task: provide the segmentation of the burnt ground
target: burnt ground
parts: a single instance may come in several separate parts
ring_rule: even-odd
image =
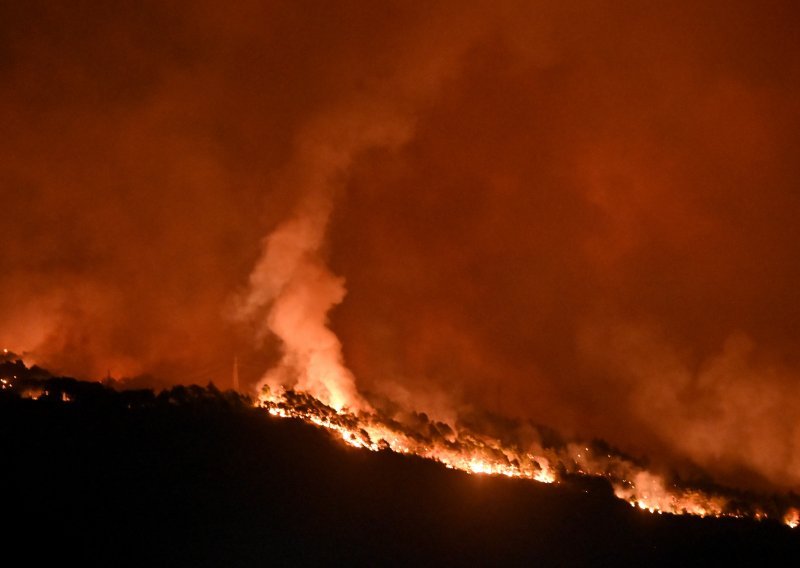
[[[319,429],[291,420],[274,418],[245,404],[235,394],[206,389],[180,387],[157,396],[150,392],[119,393],[95,384],[49,379],[48,394],[35,401],[7,391],[0,392],[0,492],[4,527],[0,539],[6,557],[20,550],[31,566],[52,559],[101,566],[462,565],[624,566],[629,565],[788,565],[800,558],[800,534],[779,523],[650,515],[615,499],[605,481],[571,482],[550,486],[525,481],[465,475],[419,459],[351,449]],[[70,391],[71,402],[62,402],[63,390]]]

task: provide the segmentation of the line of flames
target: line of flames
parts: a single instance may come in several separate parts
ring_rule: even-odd
[[[762,509],[744,510],[733,505],[728,497],[694,489],[681,488],[623,458],[611,455],[597,456],[586,446],[571,444],[559,452],[548,450],[529,452],[504,444],[501,440],[465,429],[448,426],[448,435],[435,439],[404,430],[402,425],[374,413],[353,413],[345,409],[337,411],[308,394],[290,391],[272,392],[266,390],[255,403],[273,416],[298,419],[325,429],[352,447],[376,452],[389,450],[400,454],[413,455],[440,463],[448,468],[472,474],[501,476],[531,480],[543,483],[559,483],[558,470],[573,474],[603,477],[609,480],[616,496],[636,508],[652,513],[665,514],[766,519],[769,514]],[[0,377],[0,391],[14,388],[21,397],[36,400],[49,392],[36,385],[17,389],[15,377]],[[800,508],[790,507],[777,516],[790,528],[800,527]],[[59,397],[60,402],[68,403],[73,400],[69,394],[62,392]]]
[[[345,425],[356,419],[356,415],[344,411],[334,412],[330,415],[321,415],[308,409],[291,406],[283,397],[264,398],[258,403],[274,416],[300,419],[331,431],[347,444],[353,447],[373,451],[389,450],[397,453],[413,455],[438,462],[448,468],[476,474],[502,475],[508,477],[523,478],[551,484],[557,479],[546,457],[516,453],[486,441],[470,440],[471,451],[467,453],[458,449],[456,443],[451,446],[440,444],[434,445],[419,440],[380,421],[378,415],[358,416],[357,427]]]
[[[728,497],[711,494],[702,490],[681,488],[623,458],[608,454],[602,457],[592,456],[590,448],[573,444],[559,453],[554,451],[528,452],[505,445],[498,439],[451,427],[452,435],[446,439],[434,440],[406,432],[394,422],[374,413],[353,413],[345,409],[336,411],[307,394],[290,391],[274,392],[266,390],[256,403],[272,416],[298,419],[325,429],[350,446],[375,452],[388,450],[401,454],[413,455],[440,463],[448,468],[472,474],[504,476],[531,480],[544,483],[559,483],[559,474],[554,464],[559,464],[562,471],[576,474],[603,477],[609,480],[616,496],[638,509],[652,513],[664,514],[764,519],[769,515],[762,510],[746,511],[735,507]],[[790,507],[783,516],[783,522],[793,529],[800,525],[800,510]]]

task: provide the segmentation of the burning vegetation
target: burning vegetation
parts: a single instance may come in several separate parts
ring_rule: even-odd
[[[0,370],[12,378],[0,392],[0,448],[7,462],[0,474],[4,487],[20,488],[5,495],[8,513],[18,527],[47,527],[48,539],[67,541],[74,554],[98,555],[98,545],[115,559],[121,550],[145,557],[144,566],[171,558],[176,564],[253,565],[253,558],[288,559],[287,564],[318,564],[334,558],[346,563],[360,557],[366,565],[385,564],[387,558],[408,560],[408,564],[488,565],[543,562],[585,565],[602,557],[622,559],[618,565],[656,565],[666,546],[699,560],[738,556],[763,560],[766,548],[774,558],[794,558],[797,548],[798,503],[782,498],[738,494],[715,487],[693,488],[660,478],[600,442],[569,444],[544,427],[469,416],[449,424],[373,402],[371,412],[335,409],[307,393],[292,390],[264,392],[260,400],[210,386],[176,386],[157,393],[150,390],[117,390],[106,384],[53,376],[6,360]],[[707,519],[639,514],[655,503],[653,511],[705,514]],[[614,498],[623,488],[635,511]],[[34,388],[42,394],[36,399],[27,395]]]
[[[578,476],[591,476],[605,479],[612,485],[615,496],[627,502],[633,507],[652,513],[663,514],[762,519],[771,518],[780,519],[794,529],[800,521],[798,509],[789,505],[798,500],[794,495],[768,498],[717,486],[701,488],[651,472],[631,458],[625,456],[601,442],[583,443],[542,443],[546,437],[534,424],[526,424],[528,446],[520,445],[518,434],[501,437],[488,435],[465,422],[452,425],[430,420],[426,414],[413,412],[387,416],[376,410],[357,412],[344,408],[337,410],[307,393],[283,389],[274,390],[265,385],[256,404],[273,416],[298,419],[326,429],[350,446],[375,452],[387,451],[418,456],[470,474],[485,474],[527,479],[544,483],[557,483]]]
[[[708,525],[767,519],[795,529],[799,524],[800,459],[798,338],[800,263],[796,160],[800,127],[798,9],[790,3],[711,2],[692,10],[666,3],[658,9],[634,9],[626,3],[586,2],[579,10],[553,2],[400,3],[372,8],[365,1],[326,7],[262,1],[230,14],[213,1],[177,7],[141,2],[103,11],[84,3],[73,9],[21,2],[0,9],[1,122],[11,126],[0,140],[5,238],[0,244],[0,340],[57,372],[85,378],[108,376],[106,385],[54,376],[5,350],[0,361],[0,402],[34,416],[102,407],[121,414],[223,403],[270,423],[316,426],[381,461],[416,456],[461,472],[559,485],[601,480],[624,512],[709,518]],[[257,400],[236,393],[192,386],[120,392],[110,375],[171,377],[171,385],[209,382],[231,352],[254,361],[241,383]],[[442,400],[428,406],[425,396],[442,392]],[[575,434],[566,439],[538,422]]]
[[[231,407],[245,408],[253,404],[275,417],[294,419],[325,429],[351,447],[377,452],[387,451],[434,461],[448,468],[471,474],[500,476],[557,484],[589,476],[606,480],[613,489],[613,494],[638,509],[652,513],[706,517],[752,518],[756,520],[775,519],[792,528],[800,526],[800,499],[795,495],[761,495],[709,484],[687,483],[674,476],[651,472],[643,464],[600,441],[584,442],[566,442],[555,432],[530,422],[512,421],[491,416],[468,416],[451,424],[431,419],[424,413],[404,410],[385,402],[371,404],[369,411],[351,411],[347,406],[337,410],[307,392],[264,386],[256,401],[231,391],[221,392],[214,387],[176,386],[156,394],[149,390],[119,391],[112,389],[117,383],[103,384],[53,376],[37,366],[29,368],[14,353],[6,353],[0,366],[0,397],[54,404],[96,405],[101,403],[125,410],[161,405],[179,406],[198,401],[220,401]]]

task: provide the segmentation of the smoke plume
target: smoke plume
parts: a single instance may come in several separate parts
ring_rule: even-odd
[[[359,410],[387,399],[437,418],[486,411],[548,425],[575,439],[603,438],[629,454],[733,485],[784,490],[800,489],[800,352],[798,151],[800,147],[800,43],[793,25],[799,8],[792,1],[679,3],[656,7],[633,2],[505,2],[374,3],[248,2],[224,10],[215,3],[77,3],[65,8],[46,2],[8,3],[0,8],[0,345],[60,374],[229,386],[233,356],[239,356],[242,384],[282,384],[317,394],[333,407]]]
[[[283,354],[279,364],[264,380],[274,388],[284,385],[316,393],[322,400],[338,409],[344,407],[363,408],[365,403],[357,392],[354,378],[343,362],[340,341],[328,326],[327,316],[330,309],[341,302],[345,294],[344,281],[330,272],[322,253],[334,198],[354,155],[372,146],[393,146],[407,138],[407,129],[384,116],[376,116],[364,110],[351,116],[334,113],[334,120],[323,120],[309,128],[310,132],[301,136],[299,148],[287,175],[286,184],[301,195],[300,200],[289,220],[283,222],[264,240],[262,254],[249,278],[249,287],[238,310],[239,317],[245,319],[260,318],[264,320],[257,333],[260,340],[269,332],[280,341]]]

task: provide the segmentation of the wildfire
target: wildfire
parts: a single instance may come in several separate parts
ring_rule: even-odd
[[[708,495],[696,490],[681,490],[674,487],[670,490],[666,487],[662,478],[647,472],[643,471],[636,474],[634,481],[624,481],[620,483],[614,483],[614,493],[618,498],[628,501],[632,506],[654,513],[688,514],[702,517],[711,516],[742,516],[734,512],[727,511],[728,501],[725,497]]]
[[[279,395],[267,391],[258,402],[273,416],[297,418],[329,430],[350,446],[375,451],[389,450],[403,454],[411,454],[438,462],[449,468],[473,474],[499,475],[518,478],[524,478],[546,483],[553,483],[557,478],[547,458],[523,452],[515,448],[504,447],[498,440],[461,429],[457,431],[445,424],[427,423],[425,431],[415,430],[372,412],[353,413],[345,409],[335,410],[309,395],[292,391],[285,391]]]
[[[657,514],[691,515],[703,517],[747,517],[759,520],[767,518],[767,513],[758,507],[749,508],[724,495],[678,486],[622,457],[606,453],[598,455],[589,446],[572,444],[561,450],[538,448],[525,449],[461,425],[456,426],[425,420],[413,426],[375,411],[354,412],[344,408],[336,410],[307,393],[290,390],[274,391],[266,388],[257,403],[273,416],[299,419],[326,429],[350,446],[375,452],[387,450],[432,460],[452,469],[472,474],[527,479],[544,483],[559,482],[559,473],[603,477],[609,480],[616,496],[638,509]],[[782,519],[792,529],[800,525],[800,510],[790,507]]]
[[[784,522],[791,528],[797,528],[800,524],[800,510],[796,508],[791,508],[784,517]]]

